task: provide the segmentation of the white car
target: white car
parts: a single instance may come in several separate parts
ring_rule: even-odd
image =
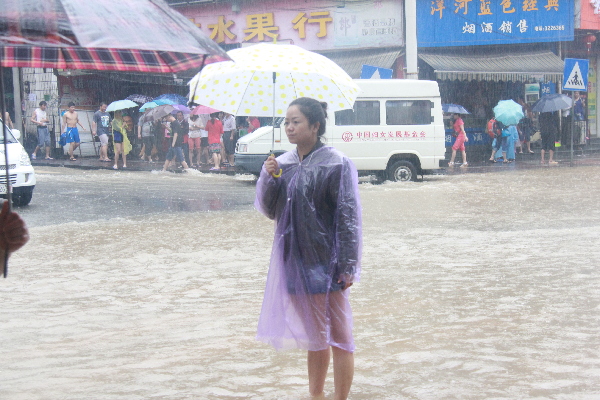
[[[12,192],[13,205],[18,206],[25,206],[29,204],[32,198],[33,192],[36,182],[35,173],[28,154],[18,140],[21,135],[20,131],[15,129],[11,130],[3,124],[0,119],[0,124],[5,127],[3,130],[7,139],[7,146],[9,165],[9,174],[12,187]],[[7,198],[5,151],[2,134],[0,132],[0,197]]]

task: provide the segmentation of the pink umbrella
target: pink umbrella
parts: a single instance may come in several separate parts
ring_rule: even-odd
[[[207,106],[199,105],[198,105],[191,111],[191,115],[195,115],[210,114],[215,112],[219,112],[221,111]]]

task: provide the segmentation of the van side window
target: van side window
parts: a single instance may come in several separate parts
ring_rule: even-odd
[[[343,110],[335,112],[335,125],[338,126],[361,125],[380,125],[380,101],[356,101],[353,109]]]
[[[386,102],[386,125],[429,125],[432,121],[431,110],[433,106],[432,102],[428,100],[390,100]]]

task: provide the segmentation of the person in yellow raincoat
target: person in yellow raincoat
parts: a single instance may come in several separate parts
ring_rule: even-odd
[[[111,124],[112,129],[113,133],[113,146],[115,155],[113,169],[118,170],[118,164],[119,156],[122,155],[123,160],[123,164],[122,168],[127,168],[126,162],[126,158],[127,154],[131,151],[132,147],[126,133],[126,125],[123,119],[122,112],[119,110],[115,112],[115,116]]]

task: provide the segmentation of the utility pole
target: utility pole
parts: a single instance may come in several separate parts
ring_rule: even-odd
[[[417,36],[416,30],[417,28],[417,21],[416,0],[404,0],[405,28],[406,67],[407,71],[406,75],[408,79],[418,79]]]
[[[14,100],[15,118],[14,122],[15,128],[21,132],[21,141],[24,141],[25,135],[24,127],[23,125],[21,90],[20,68],[14,66],[12,69],[13,88],[14,96]]]

